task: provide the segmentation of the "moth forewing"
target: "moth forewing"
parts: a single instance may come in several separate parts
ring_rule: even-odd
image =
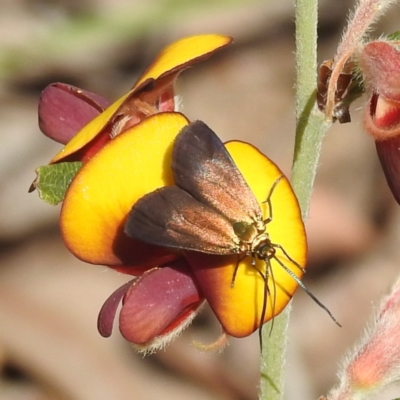
[[[141,198],[130,211],[125,224],[125,233],[129,236],[155,245],[222,255],[240,253],[240,240],[235,234],[233,227],[230,221],[205,204],[199,202],[184,190],[176,186],[160,188]]]
[[[208,126],[201,121],[195,121],[184,128],[176,138],[172,155],[172,168],[176,184],[190,193],[199,201],[210,205],[231,221],[250,224],[262,219],[261,209],[253,193],[220,139]]]

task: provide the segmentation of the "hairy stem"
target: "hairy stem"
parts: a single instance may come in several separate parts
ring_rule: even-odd
[[[326,132],[332,123],[325,120],[324,114],[317,109],[315,105],[316,96],[317,62],[317,36],[318,4],[317,0],[296,0],[296,68],[297,72],[296,81],[296,135],[295,148],[292,172],[292,184],[300,203],[303,219],[307,217],[312,189],[316,173],[322,141]],[[263,341],[264,345],[262,353],[261,370],[260,399],[265,400],[283,400],[284,369],[287,341],[287,330],[291,306],[289,305],[279,316],[274,319],[272,333],[269,322],[263,329]]]

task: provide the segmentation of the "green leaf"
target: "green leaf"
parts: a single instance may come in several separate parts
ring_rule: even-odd
[[[41,199],[52,205],[56,205],[62,201],[63,201],[66,192],[72,180],[78,171],[82,166],[82,162],[66,162],[62,163],[52,164],[36,168],[37,178],[34,184],[39,193]]]
[[[388,40],[390,40],[395,41],[400,39],[400,31],[395,31],[397,32],[394,32],[390,34],[385,38]]]

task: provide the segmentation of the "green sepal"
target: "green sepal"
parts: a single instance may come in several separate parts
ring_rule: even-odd
[[[34,183],[35,188],[38,190],[39,196],[41,199],[52,205],[56,205],[63,201],[67,190],[72,180],[83,164],[82,162],[65,162],[63,163],[59,163],[38,167],[36,170],[37,178]]]

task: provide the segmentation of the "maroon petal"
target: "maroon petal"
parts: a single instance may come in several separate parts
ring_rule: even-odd
[[[396,201],[400,204],[400,136],[400,102],[396,102],[389,100],[378,94],[372,95],[369,103],[369,107],[366,107],[364,118],[364,125],[367,132],[372,135],[375,140],[376,147],[380,162],[386,178],[389,187]]]
[[[53,83],[46,87],[42,93],[39,103],[39,127],[45,135],[58,142],[65,144],[82,128],[89,122],[107,108],[110,103],[105,99],[98,95],[78,88],[74,86],[62,83]]]
[[[184,324],[194,313],[202,303],[203,299],[197,288],[185,261],[181,261],[180,266],[157,268],[148,271],[135,281],[126,294],[120,316],[120,330],[123,336],[129,341],[136,344],[145,344],[160,336],[166,336]]]
[[[98,331],[103,337],[107,337],[111,336],[113,328],[113,324],[118,306],[122,299],[125,294],[134,281],[139,278],[136,278],[126,283],[115,291],[106,301],[103,305],[99,313],[98,318]]]
[[[395,137],[382,141],[375,141],[377,151],[381,165],[387,181],[389,187],[396,201],[400,204],[400,140],[400,136],[395,136]]]

